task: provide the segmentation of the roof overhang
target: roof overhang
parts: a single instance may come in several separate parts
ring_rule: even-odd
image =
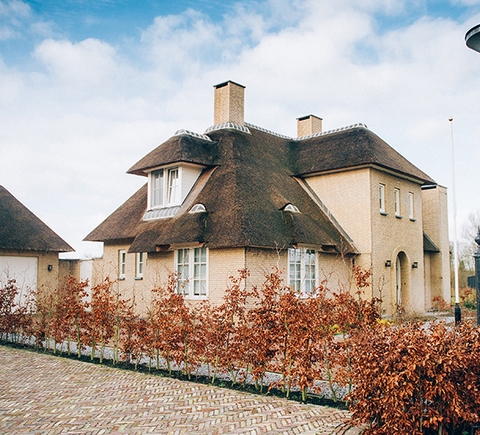
[[[303,178],[310,178],[316,176],[338,173],[343,172],[359,170],[366,169],[372,169],[392,175],[412,182],[421,185],[427,184],[430,185],[435,185],[435,182],[423,179],[406,174],[402,172],[393,170],[389,168],[380,165],[374,164],[362,164],[364,165],[359,165],[339,168],[311,173],[301,174],[297,175]]]

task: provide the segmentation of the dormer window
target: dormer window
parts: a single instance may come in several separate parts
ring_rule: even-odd
[[[180,167],[173,167],[171,168],[160,169],[151,172],[150,177],[150,208],[156,208],[173,206],[181,204],[181,198]]]
[[[149,173],[148,189],[148,206],[142,220],[166,219],[175,216],[183,202],[198,179],[204,168],[200,166],[181,162],[174,166],[159,168],[154,170]]]

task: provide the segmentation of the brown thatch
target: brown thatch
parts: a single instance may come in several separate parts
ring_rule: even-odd
[[[133,166],[126,172],[139,175],[146,175],[147,171],[160,165],[182,162],[199,164],[207,166],[214,164],[217,156],[217,147],[215,143],[201,138],[185,134],[172,137],[152,151]]]
[[[124,240],[133,239],[137,234],[136,227],[142,218],[147,206],[147,183],[133,195],[97,227],[86,236],[85,240],[90,241],[99,241]]]
[[[199,242],[211,248],[240,247],[289,247],[301,244],[320,246],[328,251],[333,250],[351,253],[357,252],[351,240],[306,190],[296,175],[357,166],[372,165],[390,170],[429,184],[434,182],[392,149],[374,134],[363,128],[359,128],[299,141],[278,136],[249,126],[251,134],[233,129],[214,130],[208,134],[212,141],[188,135],[176,136],[159,147],[131,168],[128,172],[145,175],[149,169],[177,162],[188,162],[200,164],[206,167],[196,184],[174,217],[142,222],[147,202],[147,191],[145,186],[87,236],[86,240],[110,240],[132,238],[130,252],[152,252],[162,247]],[[194,203],[202,203],[206,209],[205,213],[190,214],[189,210]],[[299,214],[283,210],[288,203],[298,207]]]
[[[29,210],[9,192],[2,186],[0,186],[0,250],[28,251],[55,252],[70,252],[74,249]]]
[[[387,169],[418,180],[424,184],[436,184],[431,178],[411,163],[375,134],[366,128],[362,127],[357,127],[307,139],[299,142],[296,151],[296,172],[300,175],[351,168],[362,166],[374,166]]]

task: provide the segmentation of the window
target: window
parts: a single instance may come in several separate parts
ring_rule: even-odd
[[[415,220],[414,209],[414,196],[413,192],[409,192],[408,194],[409,204],[409,216],[410,220]]]
[[[164,185],[163,179],[163,175],[164,169],[152,172],[151,177],[151,206],[154,207],[163,206],[163,183]]]
[[[135,276],[138,280],[139,279],[143,278],[143,273],[145,254],[143,253],[136,253],[135,262]]]
[[[379,184],[379,201],[380,213],[386,214],[385,203],[385,185],[383,184]]]
[[[119,259],[118,257],[119,265],[119,269],[118,267],[119,273],[119,279],[125,279],[126,273],[126,250],[119,250]]]
[[[396,217],[400,217],[401,216],[400,201],[400,189],[396,188],[394,190],[394,199],[395,213]]]
[[[288,252],[289,285],[294,291],[308,294],[312,292],[316,285],[316,255],[315,250],[311,249],[301,248],[296,249],[290,248]]]
[[[166,207],[181,204],[180,170],[177,166],[172,168],[164,169],[153,171],[150,176],[150,207],[154,208],[157,207]]]
[[[205,297],[207,294],[207,248],[187,248],[176,250],[176,270],[178,278],[178,283],[177,292],[189,297]]]

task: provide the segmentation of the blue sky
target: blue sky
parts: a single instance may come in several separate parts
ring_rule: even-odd
[[[231,79],[246,86],[246,121],[294,137],[296,117],[312,113],[323,117],[325,130],[362,122],[440,184],[451,188],[450,117],[454,118],[458,234],[470,213],[480,211],[479,181],[480,153],[480,54],[466,48],[463,37],[470,27],[480,22],[480,0],[424,1],[402,0],[305,0],[194,1],[112,0],[97,1],[47,0],[0,0],[0,183],[82,254],[98,254],[99,248],[80,240],[145,182],[144,178],[125,174],[129,167],[181,127],[201,133],[213,123],[213,85]]]

